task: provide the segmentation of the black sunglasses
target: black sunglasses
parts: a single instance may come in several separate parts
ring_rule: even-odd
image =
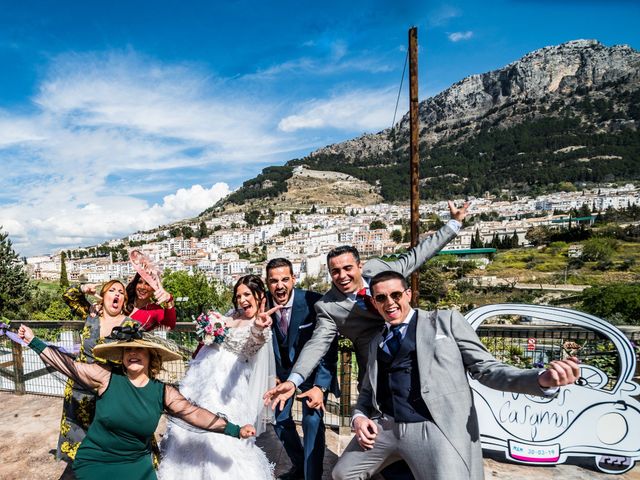
[[[377,304],[378,303],[382,303],[386,302],[387,298],[389,297],[396,303],[400,301],[403,295],[408,289],[408,287],[406,290],[393,292],[388,295],[384,294],[377,294],[373,297]]]

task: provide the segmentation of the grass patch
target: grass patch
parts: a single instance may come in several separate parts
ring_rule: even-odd
[[[42,280],[37,280],[33,282],[36,284],[37,288],[43,291],[56,294],[60,292],[60,286],[59,282],[48,281]]]
[[[485,275],[493,275],[500,278],[517,278],[519,282],[544,283],[560,284],[565,282],[576,285],[604,285],[614,282],[640,282],[640,243],[634,242],[619,242],[616,250],[612,256],[609,263],[603,266],[597,262],[585,262],[581,267],[571,266],[567,269],[570,260],[567,255],[568,246],[559,241],[543,249],[531,248],[523,248],[504,251],[499,251],[485,270]]]

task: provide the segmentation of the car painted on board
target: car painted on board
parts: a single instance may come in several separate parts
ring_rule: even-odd
[[[479,421],[483,449],[503,452],[507,459],[522,463],[544,465],[564,463],[571,457],[593,457],[596,467],[606,473],[622,473],[631,469],[640,458],[640,402],[631,397],[640,394],[640,386],[632,380],[636,367],[636,355],[632,344],[620,330],[606,321],[585,313],[573,310],[539,305],[509,304],[483,306],[467,313],[465,317],[475,330],[488,318],[504,315],[516,315],[576,326],[599,333],[614,345],[619,357],[619,375],[611,380],[605,372],[592,365],[581,365],[581,378],[578,383],[561,388],[556,398],[547,398],[496,391],[484,386],[476,380],[470,379]],[[531,350],[540,349],[536,358],[544,358],[547,353],[538,345]]]

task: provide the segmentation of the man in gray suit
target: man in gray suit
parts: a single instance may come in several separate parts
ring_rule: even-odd
[[[484,347],[472,328],[457,311],[445,310],[428,312],[410,307],[411,291],[402,274],[390,271],[377,274],[370,282],[374,304],[386,324],[383,332],[375,336],[370,345],[366,375],[352,418],[352,426],[356,434],[333,470],[333,480],[359,479],[368,478],[387,463],[401,458],[406,461],[416,479],[483,479],[483,465],[477,418],[466,372],[485,385],[500,390],[540,396],[557,394],[557,387],[575,382],[580,373],[576,357],[552,362],[547,370],[522,370],[499,362]]]
[[[417,246],[389,262],[376,258],[362,264],[357,249],[350,246],[337,247],[328,254],[327,262],[332,281],[332,287],[315,305],[317,320],[313,335],[301,352],[287,380],[265,393],[265,403],[271,402],[273,408],[277,405],[282,409],[286,401],[294,394],[296,389],[309,376],[328,350],[336,334],[339,333],[353,342],[359,369],[359,382],[363,377],[367,363],[369,347],[372,338],[380,332],[384,325],[383,319],[371,304],[368,280],[379,272],[391,270],[398,272],[404,276],[409,276],[426,261],[435,255],[456,235],[460,228],[469,204],[465,203],[463,207],[457,209],[450,200],[449,205],[451,220],[434,234],[421,241]]]

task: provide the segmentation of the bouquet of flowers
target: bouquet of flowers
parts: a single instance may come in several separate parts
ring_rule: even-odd
[[[210,345],[215,343],[220,344],[224,341],[228,332],[229,328],[225,326],[225,317],[217,312],[210,311],[207,313],[201,313],[194,322],[196,325],[196,334],[201,341],[206,345]]]

